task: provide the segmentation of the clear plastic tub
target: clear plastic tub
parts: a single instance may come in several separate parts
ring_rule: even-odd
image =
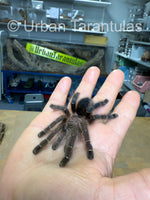
[[[26,9],[17,7],[13,7],[12,11],[13,10],[12,14],[13,12],[13,19],[23,24],[24,24],[24,21],[27,21],[27,13]]]
[[[46,23],[46,11],[45,10],[31,9],[29,8],[27,11],[28,15],[27,16],[27,20],[28,24],[32,24],[30,23],[34,24],[38,24],[37,23],[41,24],[42,23]]]
[[[60,8],[60,19],[71,20],[72,18],[72,10],[63,8]]]
[[[43,9],[43,3],[45,2],[41,1],[35,1],[33,0],[32,3],[32,8],[37,9]]]
[[[84,19],[84,11],[80,10],[72,10],[72,20],[74,20],[83,21]]]

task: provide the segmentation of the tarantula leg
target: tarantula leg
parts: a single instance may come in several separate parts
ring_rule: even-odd
[[[74,94],[71,101],[71,108],[73,113],[76,112],[76,102],[78,98],[80,93],[79,94],[78,92]]]
[[[57,120],[54,121],[42,131],[40,133],[39,131],[38,137],[42,137],[43,136],[52,128],[58,123],[62,121],[66,118],[63,114],[62,116],[61,116],[55,119]]]
[[[114,119],[118,117],[118,114],[116,113],[112,114],[104,115],[92,115],[89,120],[89,123],[91,123],[96,120],[101,119]]]
[[[76,136],[77,135],[74,135],[70,137],[68,142],[66,144],[64,148],[65,154],[65,156],[61,161],[59,165],[60,167],[64,167],[69,161],[72,155],[72,150],[75,142]]]
[[[33,150],[33,154],[35,154],[35,155],[39,153],[43,148],[43,147],[47,145],[48,143],[57,133],[58,132],[63,128],[63,123],[60,124],[49,134],[47,138],[40,142],[40,144],[36,146]]]
[[[88,159],[92,160],[94,158],[94,154],[92,144],[91,146],[90,140],[88,128],[86,123],[82,123],[82,127],[83,131],[82,133],[86,144],[87,154]]]
[[[89,106],[88,107],[86,111],[88,112],[86,113],[91,113],[91,112],[99,107],[103,106],[107,104],[109,100],[107,99],[103,100],[105,101],[101,101]]]
[[[88,159],[92,160],[94,158],[94,154],[92,145],[91,145],[90,141],[86,140],[86,141],[87,155]]]
[[[61,142],[65,136],[65,132],[62,132],[61,134],[57,139],[52,145],[52,149],[55,150],[56,150]]]
[[[64,112],[67,116],[70,116],[70,113],[66,106],[62,106],[51,104],[50,107],[55,110],[60,110]]]

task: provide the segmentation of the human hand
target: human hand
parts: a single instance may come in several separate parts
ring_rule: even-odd
[[[133,91],[128,92],[121,101],[114,111],[119,117],[109,121],[105,124],[98,121],[89,126],[90,136],[94,151],[95,156],[93,160],[87,160],[84,145],[82,142],[78,142],[74,147],[72,158],[65,168],[59,168],[59,163],[62,158],[64,153],[62,144],[56,151],[53,151],[49,145],[35,157],[32,152],[33,148],[41,141],[36,135],[61,114],[61,111],[54,111],[48,106],[51,104],[65,105],[66,100],[71,84],[70,78],[66,77],[61,79],[51,96],[49,101],[42,112],[36,117],[26,129],[18,140],[11,153],[10,154],[1,176],[0,183],[0,200],[42,200],[40,199],[48,200],[64,200],[76,199],[95,200],[105,200],[142,199],[146,200],[150,199],[150,169],[146,169],[139,172],[121,177],[111,178],[112,171],[114,160],[124,137],[136,114],[140,100],[139,95]],[[116,70],[110,74],[105,82],[93,99],[94,103],[105,99],[109,99],[109,103],[94,112],[98,114],[105,114],[109,112],[113,106],[117,95],[122,85],[124,77],[123,72]],[[91,97],[94,88],[99,75],[99,69],[95,67],[91,67],[84,76],[77,90],[80,94],[79,98],[87,97]]]

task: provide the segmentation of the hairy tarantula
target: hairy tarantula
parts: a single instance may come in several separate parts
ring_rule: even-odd
[[[48,132],[57,124],[58,124],[51,132],[47,137],[47,138],[41,141],[39,145],[36,146],[33,150],[33,154],[38,154],[42,149],[58,132],[60,136],[58,136],[56,141],[52,144],[52,150],[56,150],[63,139],[66,138],[66,143],[64,147],[64,157],[61,161],[59,165],[60,167],[64,167],[69,161],[71,157],[73,149],[74,144],[77,137],[77,136],[81,136],[84,138],[86,147],[87,154],[87,158],[91,160],[95,157],[94,156],[93,148],[91,144],[88,129],[88,124],[90,124],[96,120],[101,119],[113,119],[117,117],[118,116],[115,112],[115,114],[100,115],[91,115],[92,111],[99,107],[106,105],[108,102],[107,98],[103,101],[98,102],[94,104],[92,99],[87,97],[88,98],[83,98],[76,104],[77,100],[79,96],[79,93],[75,93],[72,98],[71,102],[71,106],[72,114],[68,110],[67,106],[63,106],[51,104],[50,107],[55,110],[59,110],[63,111],[65,115],[61,115],[56,119],[48,126],[43,130],[44,131],[39,132],[38,137],[42,137],[43,136]]]

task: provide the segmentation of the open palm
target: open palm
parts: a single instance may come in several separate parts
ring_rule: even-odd
[[[65,76],[58,84],[49,101],[42,112],[33,120],[20,137],[13,149],[4,168],[0,181],[0,199],[3,200],[56,200],[76,200],[80,199],[91,200],[136,200],[134,199],[146,200],[150,199],[150,169],[146,169],[139,172],[121,177],[111,178],[111,176],[114,160],[124,137],[136,114],[140,99],[138,94],[135,92],[128,92],[121,101],[114,111],[119,117],[109,121],[105,124],[98,121],[89,126],[90,136],[94,151],[95,156],[93,160],[88,160],[86,157],[86,151],[83,143],[79,141],[75,144],[72,157],[66,167],[62,168],[59,167],[59,163],[62,158],[64,153],[63,149],[64,143],[54,152],[50,147],[51,143],[42,151],[36,156],[32,154],[33,148],[42,140],[36,135],[55,119],[62,114],[61,111],[53,111],[48,105],[53,104],[64,105],[71,85],[71,79]],[[94,103],[105,99],[109,99],[109,103],[93,112],[99,114],[107,114],[112,108],[119,90],[121,88],[124,76],[120,70],[114,70],[109,76],[101,88],[93,99]],[[77,90],[80,94],[80,98],[87,97],[91,97],[94,88],[100,73],[98,68],[94,67],[90,67],[84,76]]]

